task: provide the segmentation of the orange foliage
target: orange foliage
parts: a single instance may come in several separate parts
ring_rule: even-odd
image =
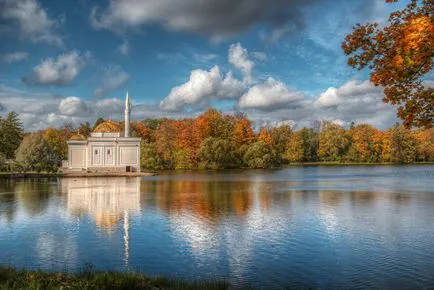
[[[273,141],[272,137],[270,133],[266,128],[262,128],[258,137],[258,140],[261,141],[262,141],[270,145],[273,145]]]
[[[369,23],[365,25],[357,25],[351,34],[346,37],[342,45],[345,54],[349,55],[348,64],[354,68],[361,69],[367,66],[371,69],[370,80],[377,86],[383,86],[385,95],[384,102],[399,106],[397,111],[398,115],[404,122],[405,126],[432,127],[434,122],[434,88],[424,85],[424,77],[434,68],[434,19],[433,15],[434,7],[434,1],[430,0],[421,1],[411,0],[404,10],[393,12],[389,18],[389,26],[380,29],[378,23]],[[397,2],[392,0],[386,2]]]

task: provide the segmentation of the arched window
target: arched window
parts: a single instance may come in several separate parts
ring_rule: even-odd
[[[111,154],[111,150],[109,148],[107,151],[108,156],[109,155]]]
[[[94,154],[94,155],[98,155],[98,150],[95,149]]]

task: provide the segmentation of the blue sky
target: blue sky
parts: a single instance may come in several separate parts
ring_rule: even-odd
[[[46,0],[0,0],[0,115],[14,110],[21,114],[27,130],[35,130],[49,126],[59,126],[68,120],[77,124],[84,121],[93,122],[99,116],[116,119],[122,118],[124,96],[127,89],[133,100],[133,118],[138,120],[150,117],[187,117],[197,115],[211,105],[225,112],[244,111],[258,124],[286,122],[298,127],[308,125],[315,120],[335,120],[343,124],[368,122],[383,129],[397,121],[393,106],[381,103],[382,91],[369,83],[367,71],[355,71],[348,66],[340,44],[356,22],[375,21],[384,23],[391,11],[402,8],[408,1],[388,5],[382,0],[308,0],[202,0],[101,0],[97,1],[81,0],[72,1]]]

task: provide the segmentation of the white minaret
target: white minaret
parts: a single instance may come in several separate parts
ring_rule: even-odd
[[[130,102],[128,92],[128,90],[126,94],[125,107],[125,137],[130,137]]]

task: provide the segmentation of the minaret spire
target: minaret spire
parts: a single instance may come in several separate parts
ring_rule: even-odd
[[[125,109],[125,137],[130,137],[130,103],[128,91],[126,92]]]

